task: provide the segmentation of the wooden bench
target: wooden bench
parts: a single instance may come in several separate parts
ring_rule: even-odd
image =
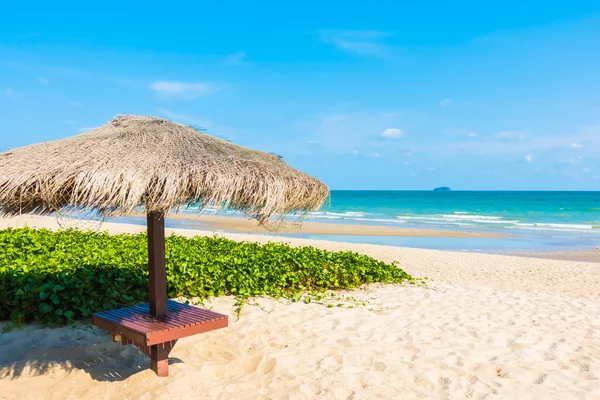
[[[149,303],[134,306],[94,313],[92,317],[92,324],[113,333],[113,341],[119,341],[124,345],[133,344],[151,359],[151,368],[159,376],[168,376],[168,355],[178,339],[189,336],[217,329],[228,327],[228,316],[200,308],[180,303],[170,300],[166,300],[167,314],[156,317],[151,315]]]

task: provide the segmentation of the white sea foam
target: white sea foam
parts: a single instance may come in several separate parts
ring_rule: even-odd
[[[307,215],[311,217],[318,218],[336,217],[341,218],[364,217],[366,213],[362,212],[346,212],[342,213],[332,212],[309,212]]]
[[[517,226],[532,227],[553,227],[560,228],[581,229],[593,229],[593,225],[581,224],[566,224],[544,223],[533,223],[529,224],[521,223],[520,224],[516,224]]]
[[[483,228],[492,225],[509,229],[516,229],[542,231],[573,232],[582,232],[599,231],[600,227],[596,225],[586,224],[539,223],[526,223],[519,220],[506,220],[499,216],[495,216],[471,214],[463,212],[456,212],[451,214],[413,215],[401,215],[396,217],[409,223],[429,225],[460,226],[470,226]]]
[[[589,232],[594,230],[598,230],[594,225],[582,224],[568,224],[546,223],[519,223],[515,224],[517,228],[522,229],[542,231],[551,231],[574,232]]]
[[[362,212],[350,212],[338,213],[332,212],[328,212],[325,214],[332,215],[333,215],[345,217],[364,217],[366,213]]]
[[[372,218],[355,218],[355,220],[360,221],[379,222],[392,223],[397,224],[401,223],[405,223],[407,222],[406,220],[392,219]]]
[[[518,223],[518,220],[504,220],[500,217],[492,216],[470,215],[460,215],[448,214],[434,215],[436,214],[429,216],[409,216],[405,215],[397,216],[397,218],[417,221],[423,223],[427,223],[431,222],[436,223],[447,223],[456,224],[460,222],[468,222],[484,224],[509,224]]]
[[[340,216],[326,215],[310,215],[311,218],[322,219],[341,219],[341,217]]]
[[[500,220],[503,218],[496,216],[490,216],[471,214],[463,214],[457,215],[456,213],[454,214],[442,214],[442,217],[454,219],[458,219],[479,220],[485,221],[490,220]]]

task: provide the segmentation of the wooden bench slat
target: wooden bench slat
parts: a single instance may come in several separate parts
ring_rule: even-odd
[[[157,318],[150,315],[148,303],[135,306],[95,313],[92,318],[92,324],[115,333],[118,333],[139,344],[148,346],[167,342],[195,334],[226,327],[228,323],[228,316],[212,311],[168,300],[167,305],[167,315]]]
[[[150,332],[154,330],[161,329],[161,325],[156,324],[152,320],[141,317],[141,315],[136,313],[132,313],[122,309],[114,310],[108,315],[104,315],[100,314],[98,317],[113,321],[130,328],[141,333],[145,333]]]
[[[132,309],[127,308],[123,309],[111,310],[110,312],[96,313],[95,315],[102,318],[114,320],[115,319],[126,321],[135,322],[147,327],[155,326],[161,328],[170,325],[178,325],[179,322],[188,320],[194,323],[198,323],[215,320],[222,318],[226,318],[226,316],[208,311],[195,312],[197,310],[173,310],[166,318],[162,317],[156,318],[149,315],[148,311],[144,312],[142,310],[134,308]],[[191,308],[196,307],[187,306]]]
[[[154,318],[148,315],[144,314],[143,321],[156,321],[160,324],[162,329],[152,329],[153,332],[157,330],[164,330],[177,329],[183,326],[203,323],[213,321],[218,318],[215,317],[215,313],[210,314],[203,312],[197,312],[196,310],[181,309],[171,310],[166,319],[164,317]],[[140,308],[135,308],[136,311],[141,313]]]
[[[172,310],[170,315],[174,317],[172,318],[185,320],[186,318],[193,322],[198,322],[211,321],[219,318],[221,316],[215,314],[209,311],[199,310],[177,309],[179,310]]]
[[[217,329],[224,328],[228,326],[228,322],[224,319],[220,319],[209,323],[193,325],[187,328],[183,328],[179,329],[174,332],[172,331],[168,332],[164,331],[160,332],[154,332],[147,335],[147,340],[150,345],[161,343],[170,340],[169,338],[173,337],[174,334],[179,338],[185,337],[206,332]]]
[[[204,310],[193,306],[188,306],[186,307],[170,307],[168,310],[172,312],[168,314],[165,321],[165,317],[154,318],[154,319],[168,324],[172,320],[177,316],[178,317],[182,315],[190,316],[192,322],[198,322],[204,320],[214,320],[218,316],[225,317],[221,315],[208,310]],[[148,307],[136,306],[133,308],[149,318],[153,318],[149,316]]]
[[[205,310],[190,306],[182,308],[171,309],[171,313],[167,317],[168,320],[163,322],[164,316],[157,319],[160,323],[164,323],[167,330],[172,327],[177,328],[187,324],[191,325],[209,322],[222,318],[226,318],[227,317],[207,310]],[[137,310],[143,310],[138,307]]]

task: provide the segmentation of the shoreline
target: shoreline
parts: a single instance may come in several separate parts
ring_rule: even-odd
[[[584,262],[600,263],[600,249],[591,249],[589,250],[571,250],[563,251],[535,252],[512,252],[506,254],[518,257],[542,259]]]
[[[233,216],[217,216],[182,214],[168,214],[165,220],[186,221],[192,223],[200,223],[202,230],[239,232],[240,233],[256,233],[282,235],[286,234],[303,235],[329,235],[352,236],[387,236],[410,237],[455,238],[512,238],[512,235],[501,233],[451,230],[415,228],[408,228],[372,225],[350,224],[340,224],[321,222],[308,222],[296,223],[292,221],[279,221],[266,226],[261,226],[254,220]],[[132,214],[129,216],[145,218],[145,214]]]
[[[370,225],[347,224],[319,222],[304,222],[300,225],[286,220],[280,225],[275,225],[272,229],[258,225],[256,221],[234,216],[215,216],[180,214],[171,214],[165,220],[185,221],[202,225],[191,229],[217,231],[224,231],[230,233],[280,235],[275,237],[295,239],[295,237],[285,235],[315,235],[314,240],[334,241],[327,238],[319,238],[318,236],[334,235],[341,236],[369,236],[431,238],[507,239],[515,238],[515,235],[489,232],[478,232],[434,229],[408,228]],[[600,249],[591,248],[582,250],[516,251],[482,252],[474,251],[471,253],[485,254],[494,254],[543,259],[600,263]],[[472,251],[448,250],[441,250],[465,253],[470,253]],[[131,216],[141,218],[145,217],[142,213]],[[430,249],[422,247],[410,247],[415,248]],[[352,244],[357,242],[341,242]],[[403,248],[405,246],[392,246]],[[180,227],[184,229],[192,227]]]

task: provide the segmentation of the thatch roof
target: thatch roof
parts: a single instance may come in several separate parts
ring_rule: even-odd
[[[318,180],[289,166],[278,156],[249,149],[200,132],[191,127],[160,118],[125,115],[117,117],[103,126],[73,137],[18,148],[0,154],[0,214],[38,213],[47,214],[65,207],[93,210],[105,215],[114,215],[132,212],[139,206],[144,206],[147,211],[166,211],[193,203],[199,203],[201,209],[207,206],[227,207],[245,212],[261,219],[277,214],[319,209],[329,195],[329,188]]]

